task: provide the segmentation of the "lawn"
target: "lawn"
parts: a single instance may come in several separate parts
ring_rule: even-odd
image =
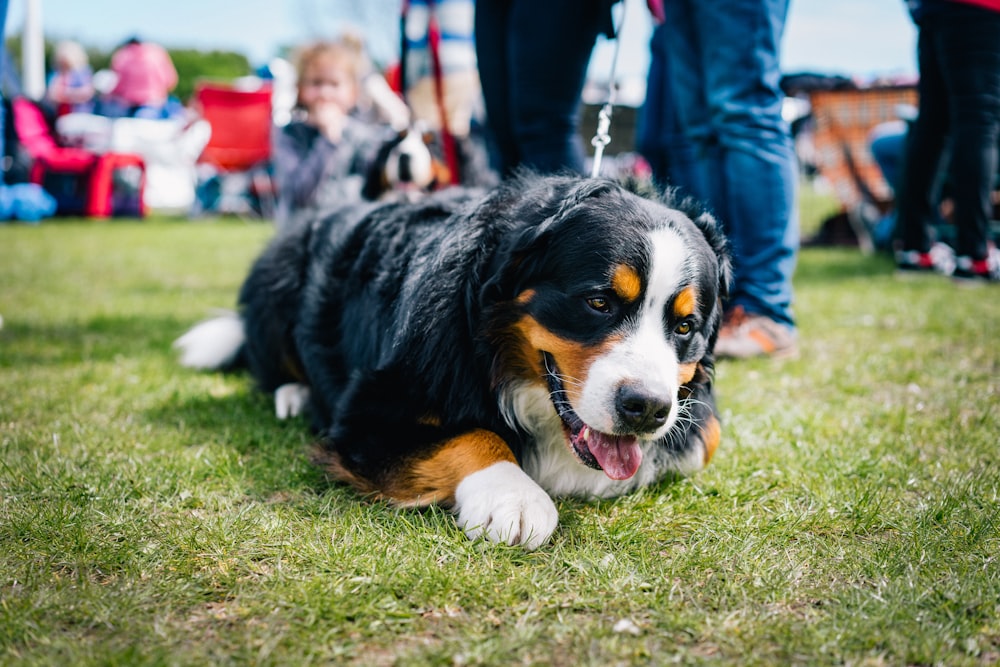
[[[560,501],[561,522],[551,543],[534,552],[468,541],[444,510],[397,510],[328,484],[306,458],[310,435],[302,422],[276,422],[268,398],[254,392],[247,376],[194,373],[177,366],[170,342],[214,307],[231,307],[246,267],[271,234],[268,225],[230,220],[187,221],[155,218],[144,221],[62,221],[0,228],[0,665],[346,664],[369,665],[553,665],[712,664],[991,665],[1000,661],[1000,297],[997,288],[961,289],[938,277],[899,280],[887,259],[846,250],[803,250],[795,283],[802,352],[797,360],[720,363],[717,380],[725,436],[711,466],[697,476],[611,501]]]

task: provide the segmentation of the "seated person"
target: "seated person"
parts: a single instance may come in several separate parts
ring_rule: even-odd
[[[115,84],[98,106],[101,114],[113,117],[134,117],[161,119],[170,117],[177,106],[169,95],[178,83],[178,75],[169,54],[162,46],[133,37],[113,54],[110,69],[116,78]]]
[[[69,40],[60,42],[56,45],[54,54],[55,68],[47,83],[45,101],[57,117],[73,112],[89,112],[93,110],[94,98],[94,88],[87,54],[80,44]]]
[[[364,60],[356,41],[316,42],[300,50],[297,65],[297,103],[289,123],[276,131],[273,142],[272,159],[277,200],[276,223],[280,230],[305,211],[320,210],[343,203],[360,200],[366,171],[378,149],[380,131],[352,115],[358,101],[360,68]]]

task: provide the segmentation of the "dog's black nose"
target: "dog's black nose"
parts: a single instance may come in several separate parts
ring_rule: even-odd
[[[625,384],[618,388],[616,399],[616,410],[623,425],[637,433],[647,433],[655,431],[667,421],[671,406],[671,401],[642,388],[629,384]]]

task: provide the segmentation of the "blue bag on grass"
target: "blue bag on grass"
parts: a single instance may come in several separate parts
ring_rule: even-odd
[[[22,183],[10,185],[0,185],[0,222],[12,219],[30,223],[37,223],[43,218],[50,217],[55,213],[57,201],[39,185],[30,183]]]

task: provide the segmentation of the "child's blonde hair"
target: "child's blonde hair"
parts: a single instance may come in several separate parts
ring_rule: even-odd
[[[88,56],[85,50],[79,43],[69,40],[59,41],[54,50],[55,69],[59,69],[62,65],[66,65],[71,70],[81,69],[89,64]]]
[[[295,59],[297,77],[301,80],[306,70],[316,62],[328,60],[344,68],[355,81],[359,82],[366,73],[367,65],[363,42],[357,37],[353,35],[345,35],[339,39],[334,41],[324,40],[311,43],[298,50]]]

